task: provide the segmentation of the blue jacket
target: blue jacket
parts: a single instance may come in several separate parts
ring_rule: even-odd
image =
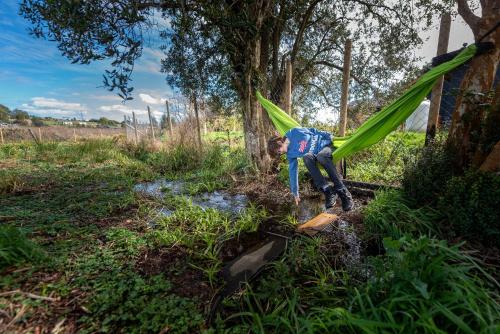
[[[293,195],[298,197],[298,163],[297,158],[302,157],[308,153],[318,154],[324,147],[332,144],[332,137],[330,133],[312,128],[293,128],[285,134],[289,141],[287,153],[287,158],[289,162],[289,172],[290,188]]]

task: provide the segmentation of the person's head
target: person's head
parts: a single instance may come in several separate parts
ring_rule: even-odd
[[[271,157],[275,159],[276,158],[278,158],[281,154],[286,153],[287,149],[286,141],[286,137],[274,136],[269,139],[268,144],[268,151]]]

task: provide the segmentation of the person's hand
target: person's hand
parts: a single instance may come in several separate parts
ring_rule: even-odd
[[[300,202],[300,197],[298,196],[294,196],[295,204],[298,206]]]

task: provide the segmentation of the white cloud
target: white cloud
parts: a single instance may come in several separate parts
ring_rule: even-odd
[[[138,115],[143,115],[147,114],[147,110],[141,109],[137,109],[131,108],[125,105],[119,104],[114,104],[116,105],[100,106],[99,109],[100,110],[107,112],[115,113],[117,112],[130,115],[134,112]]]
[[[79,103],[70,103],[62,101],[52,98],[38,97],[34,97],[31,104],[34,108],[45,109],[50,108],[54,109],[58,109],[70,111],[85,111],[87,107],[85,107]]]
[[[148,94],[142,93],[140,93],[139,96],[142,101],[148,104],[160,105],[165,103],[165,99],[161,98],[156,98]]]
[[[79,103],[72,103],[59,100],[51,98],[41,97],[33,97],[29,103],[23,103],[20,108],[21,109],[26,111],[31,114],[41,116],[69,117],[81,117],[82,114],[87,114],[87,107]]]

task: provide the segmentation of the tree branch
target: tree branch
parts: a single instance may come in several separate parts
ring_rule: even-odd
[[[335,107],[335,105],[329,101],[327,96],[325,92],[322,88],[317,85],[313,83],[310,82],[307,84],[317,89],[324,99],[326,103],[329,107]]]
[[[303,17],[303,19],[300,25],[291,53],[290,57],[293,68],[294,64],[295,58],[298,52],[303,39],[303,36],[309,20],[311,17],[313,13],[313,11],[316,6],[321,0],[315,0],[310,4]]]
[[[319,60],[321,61],[316,61],[312,64],[315,65],[321,65],[328,66],[328,67],[336,69],[342,72],[343,71],[343,67],[340,66],[324,60]],[[368,81],[361,79],[352,73],[352,69],[350,72],[350,77],[354,79],[357,82],[362,85],[369,85],[371,88],[371,84]]]
[[[480,19],[479,17],[475,15],[469,7],[467,1],[468,0],[456,0],[456,2],[458,6],[458,12],[460,15],[469,26],[472,29],[475,39],[479,38],[479,30],[478,23]]]

